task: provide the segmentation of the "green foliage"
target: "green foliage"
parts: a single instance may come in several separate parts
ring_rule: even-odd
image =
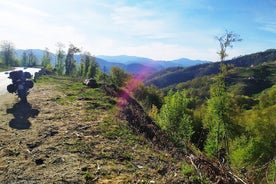
[[[239,123],[244,129],[240,136],[233,140],[230,145],[231,145],[232,154],[230,156],[231,162],[233,167],[240,168],[246,168],[250,174],[251,180],[257,183],[263,183],[265,180],[267,183],[271,183],[275,182],[275,152],[276,142],[275,144],[276,136],[276,115],[275,113],[276,109],[276,105],[273,105],[266,108],[260,109],[253,109],[245,112],[241,115],[239,119]]]
[[[209,132],[206,143],[205,149],[209,155],[215,156],[217,154],[217,158],[225,157],[225,153],[221,153],[221,151],[229,153],[229,148],[228,141],[232,124],[230,118],[230,105],[229,96],[226,91],[225,77],[228,73],[227,67],[224,62],[225,58],[228,56],[227,52],[227,48],[231,48],[233,43],[241,41],[238,35],[232,32],[228,32],[227,29],[225,34],[221,36],[216,38],[219,42],[220,48],[219,52],[217,52],[220,57],[220,73],[215,80],[214,84],[211,85],[210,92],[210,99],[207,100],[207,112],[204,121],[206,128],[208,128]]]
[[[102,83],[106,85],[107,84],[108,84],[110,80],[110,76],[109,76],[104,72],[103,72],[99,69],[98,68],[96,74],[95,78],[97,81]]]
[[[215,156],[218,152],[219,150],[224,148],[224,149],[228,150],[227,145],[228,133],[227,131],[230,124],[229,117],[229,97],[227,93],[226,92],[225,84],[223,79],[222,76],[219,76],[212,85],[210,89],[210,93],[211,97],[207,101],[207,106],[206,113],[204,119],[204,123],[205,127],[209,130],[209,132],[206,144],[205,149],[209,155]]]
[[[78,67],[78,76],[79,76],[83,77],[85,74],[85,66],[84,62],[80,62],[80,63]]]
[[[3,40],[5,41],[1,41],[0,48],[0,55],[2,62],[3,60],[4,65],[8,67],[13,66],[18,66],[19,64],[18,60],[15,57],[15,47],[13,43],[9,41]]]
[[[89,78],[94,78],[96,75],[97,71],[99,67],[98,63],[95,61],[95,57],[92,57],[89,63],[88,71],[87,76]]]
[[[255,165],[259,166],[272,160],[275,155],[276,125],[276,104],[267,108],[259,110],[252,110],[244,113],[241,118],[240,121],[241,126],[243,126],[246,134],[236,139],[233,145],[233,150],[232,158],[238,166],[243,166],[245,163],[249,165]]]
[[[263,109],[265,108],[276,104],[276,85],[274,85],[274,86],[265,91],[260,95],[259,100],[259,106],[262,110]]]
[[[78,69],[78,75],[82,77],[93,78],[96,76],[98,69],[99,71],[99,66],[95,59],[95,57],[91,56],[92,55],[88,52],[85,52],[85,53],[81,55],[81,60]]]
[[[256,98],[246,96],[244,95],[231,95],[231,108],[235,115],[238,115],[239,112],[242,112],[246,110],[252,109],[254,106],[258,104],[258,100],[254,99]]]
[[[57,61],[55,67],[56,70],[58,75],[63,75],[65,68],[65,51],[63,49],[64,45],[61,43],[57,43],[58,49],[57,54],[56,52]]]
[[[190,176],[196,174],[196,170],[195,169],[192,165],[185,163],[184,165],[183,163],[182,169],[183,170],[181,170],[184,175],[186,175]]]
[[[21,65],[24,67],[27,67],[28,63],[27,65],[28,61],[28,57],[26,52],[24,51],[22,55],[21,61]]]
[[[133,92],[134,97],[138,100],[147,111],[151,109],[153,105],[159,109],[160,109],[163,103],[163,96],[160,90],[159,90],[154,86],[146,86],[142,83],[140,83],[135,89]]]
[[[184,91],[182,92],[176,92],[174,95],[171,91],[165,98],[165,102],[163,106],[161,107],[160,112],[157,119],[158,123],[161,127],[163,129],[167,131],[173,141],[179,144],[187,144],[190,140],[191,137],[193,133],[192,122],[191,116],[187,107],[188,107],[190,101],[186,96],[185,92]]]
[[[209,90],[210,86],[212,83],[211,76],[205,76],[201,77],[198,77],[194,79],[183,83],[178,83],[180,84],[176,85],[176,89],[179,90],[187,89],[187,95],[190,97],[197,98],[199,103],[199,104],[203,104],[201,103],[206,100],[206,97],[209,97]]]
[[[51,62],[51,58],[49,50],[46,48],[44,52],[43,56],[41,60],[41,66],[45,67],[46,69],[46,67],[51,68],[52,68],[51,64],[50,60]]]
[[[155,105],[152,105],[152,107],[149,112],[149,116],[154,120],[156,121],[158,116],[159,110]]]
[[[271,161],[268,166],[267,171],[267,180],[268,184],[275,184],[276,182],[276,161],[275,159]]]
[[[45,69],[48,71],[52,71],[53,69],[52,65],[50,63],[46,65]]]
[[[114,84],[119,87],[121,87],[125,84],[129,77],[129,74],[125,72],[122,68],[118,67],[112,67],[110,70],[110,74],[113,85]]]
[[[68,50],[65,61],[65,75],[70,76],[72,76],[76,74],[76,62],[74,58],[74,54],[80,52],[80,49],[72,44],[70,44]]]

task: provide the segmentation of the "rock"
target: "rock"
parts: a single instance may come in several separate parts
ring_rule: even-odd
[[[59,164],[65,162],[65,160],[63,158],[59,157],[52,161],[53,164]]]
[[[95,79],[91,78],[89,79],[85,79],[83,82],[83,84],[91,88],[96,88],[98,85]]]
[[[35,160],[36,165],[40,165],[44,164],[44,160],[41,158]]]

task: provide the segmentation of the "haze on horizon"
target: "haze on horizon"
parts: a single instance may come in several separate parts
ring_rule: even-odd
[[[0,0],[0,41],[5,40],[11,41],[17,49],[43,49],[48,48],[52,53],[57,50],[56,42],[61,42],[67,46],[71,43],[85,51],[89,52],[93,55],[130,55],[150,58],[157,60],[170,60],[182,58],[196,59],[214,61],[218,60],[217,52],[220,45],[214,37],[223,34],[226,30],[233,31],[241,36],[243,41],[235,44],[229,53],[229,58],[266,50],[276,46],[276,0],[242,0],[219,0],[174,0],[170,1],[160,0],[104,0],[100,1],[94,0],[11,0]]]

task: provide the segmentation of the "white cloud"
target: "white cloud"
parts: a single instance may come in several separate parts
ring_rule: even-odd
[[[262,24],[260,28],[261,29],[272,33],[276,34],[276,19],[274,20],[260,21],[261,25]]]
[[[170,24],[165,17],[160,17],[159,13],[152,11],[154,10],[145,9],[135,6],[129,7],[131,6],[124,6],[122,7],[116,7],[111,15],[111,17],[114,23],[114,25],[118,27],[119,29],[127,34],[134,36],[139,36],[148,39],[158,39],[167,38],[171,37],[172,33],[170,31]]]

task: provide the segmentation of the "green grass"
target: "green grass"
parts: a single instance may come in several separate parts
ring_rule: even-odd
[[[103,88],[88,88],[82,84],[81,80],[78,80],[62,76],[42,76],[37,82],[37,86],[49,85],[50,88],[59,92],[49,99],[73,111],[78,111],[82,116],[78,118],[78,125],[89,125],[89,129],[81,130],[81,134],[85,136],[80,138],[76,136],[65,142],[66,149],[71,153],[78,154],[89,163],[82,175],[87,183],[95,181],[101,183],[115,182],[116,183],[135,183],[134,181],[141,183],[148,183],[152,181],[159,183],[178,183],[175,181],[184,181],[188,182],[188,175],[181,169],[185,159],[177,159],[165,150],[161,150],[156,147],[148,140],[143,136],[134,131],[127,121],[121,118],[116,103],[116,97],[108,96]],[[55,119],[62,119],[63,117],[59,116]],[[196,173],[191,175],[196,178]]]

